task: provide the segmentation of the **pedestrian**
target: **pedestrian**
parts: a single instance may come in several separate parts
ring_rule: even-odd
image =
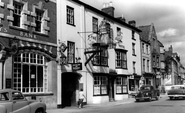
[[[80,89],[79,93],[79,97],[78,108],[83,108],[83,101],[85,97],[84,92],[83,94],[83,89]]]

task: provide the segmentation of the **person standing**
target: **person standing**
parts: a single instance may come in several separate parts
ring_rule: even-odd
[[[83,108],[83,101],[85,97],[84,92],[83,94],[83,89],[80,89],[79,94],[79,103],[78,107],[81,108]]]

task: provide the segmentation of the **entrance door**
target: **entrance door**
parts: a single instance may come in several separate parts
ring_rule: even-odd
[[[77,102],[76,101],[76,91],[79,86],[78,83],[79,85],[78,78],[78,74],[69,72],[65,72],[67,73],[62,73],[62,107],[71,106],[75,106]]]
[[[114,81],[115,79],[111,77],[109,79],[109,101],[114,101],[115,100],[114,89]]]

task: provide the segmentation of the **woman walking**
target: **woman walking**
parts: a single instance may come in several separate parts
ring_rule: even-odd
[[[85,97],[84,92],[83,94],[83,89],[80,89],[79,94],[79,103],[78,108],[83,108],[83,101]]]

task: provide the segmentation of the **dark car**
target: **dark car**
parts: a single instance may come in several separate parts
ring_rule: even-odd
[[[169,91],[168,92],[168,96],[170,100],[175,99],[181,98],[185,99],[185,86],[183,85],[173,85]]]
[[[135,98],[136,102],[145,100],[152,101],[150,100],[154,99],[158,100],[160,95],[159,90],[155,89],[152,85],[144,85],[140,87],[139,91],[136,95]]]

